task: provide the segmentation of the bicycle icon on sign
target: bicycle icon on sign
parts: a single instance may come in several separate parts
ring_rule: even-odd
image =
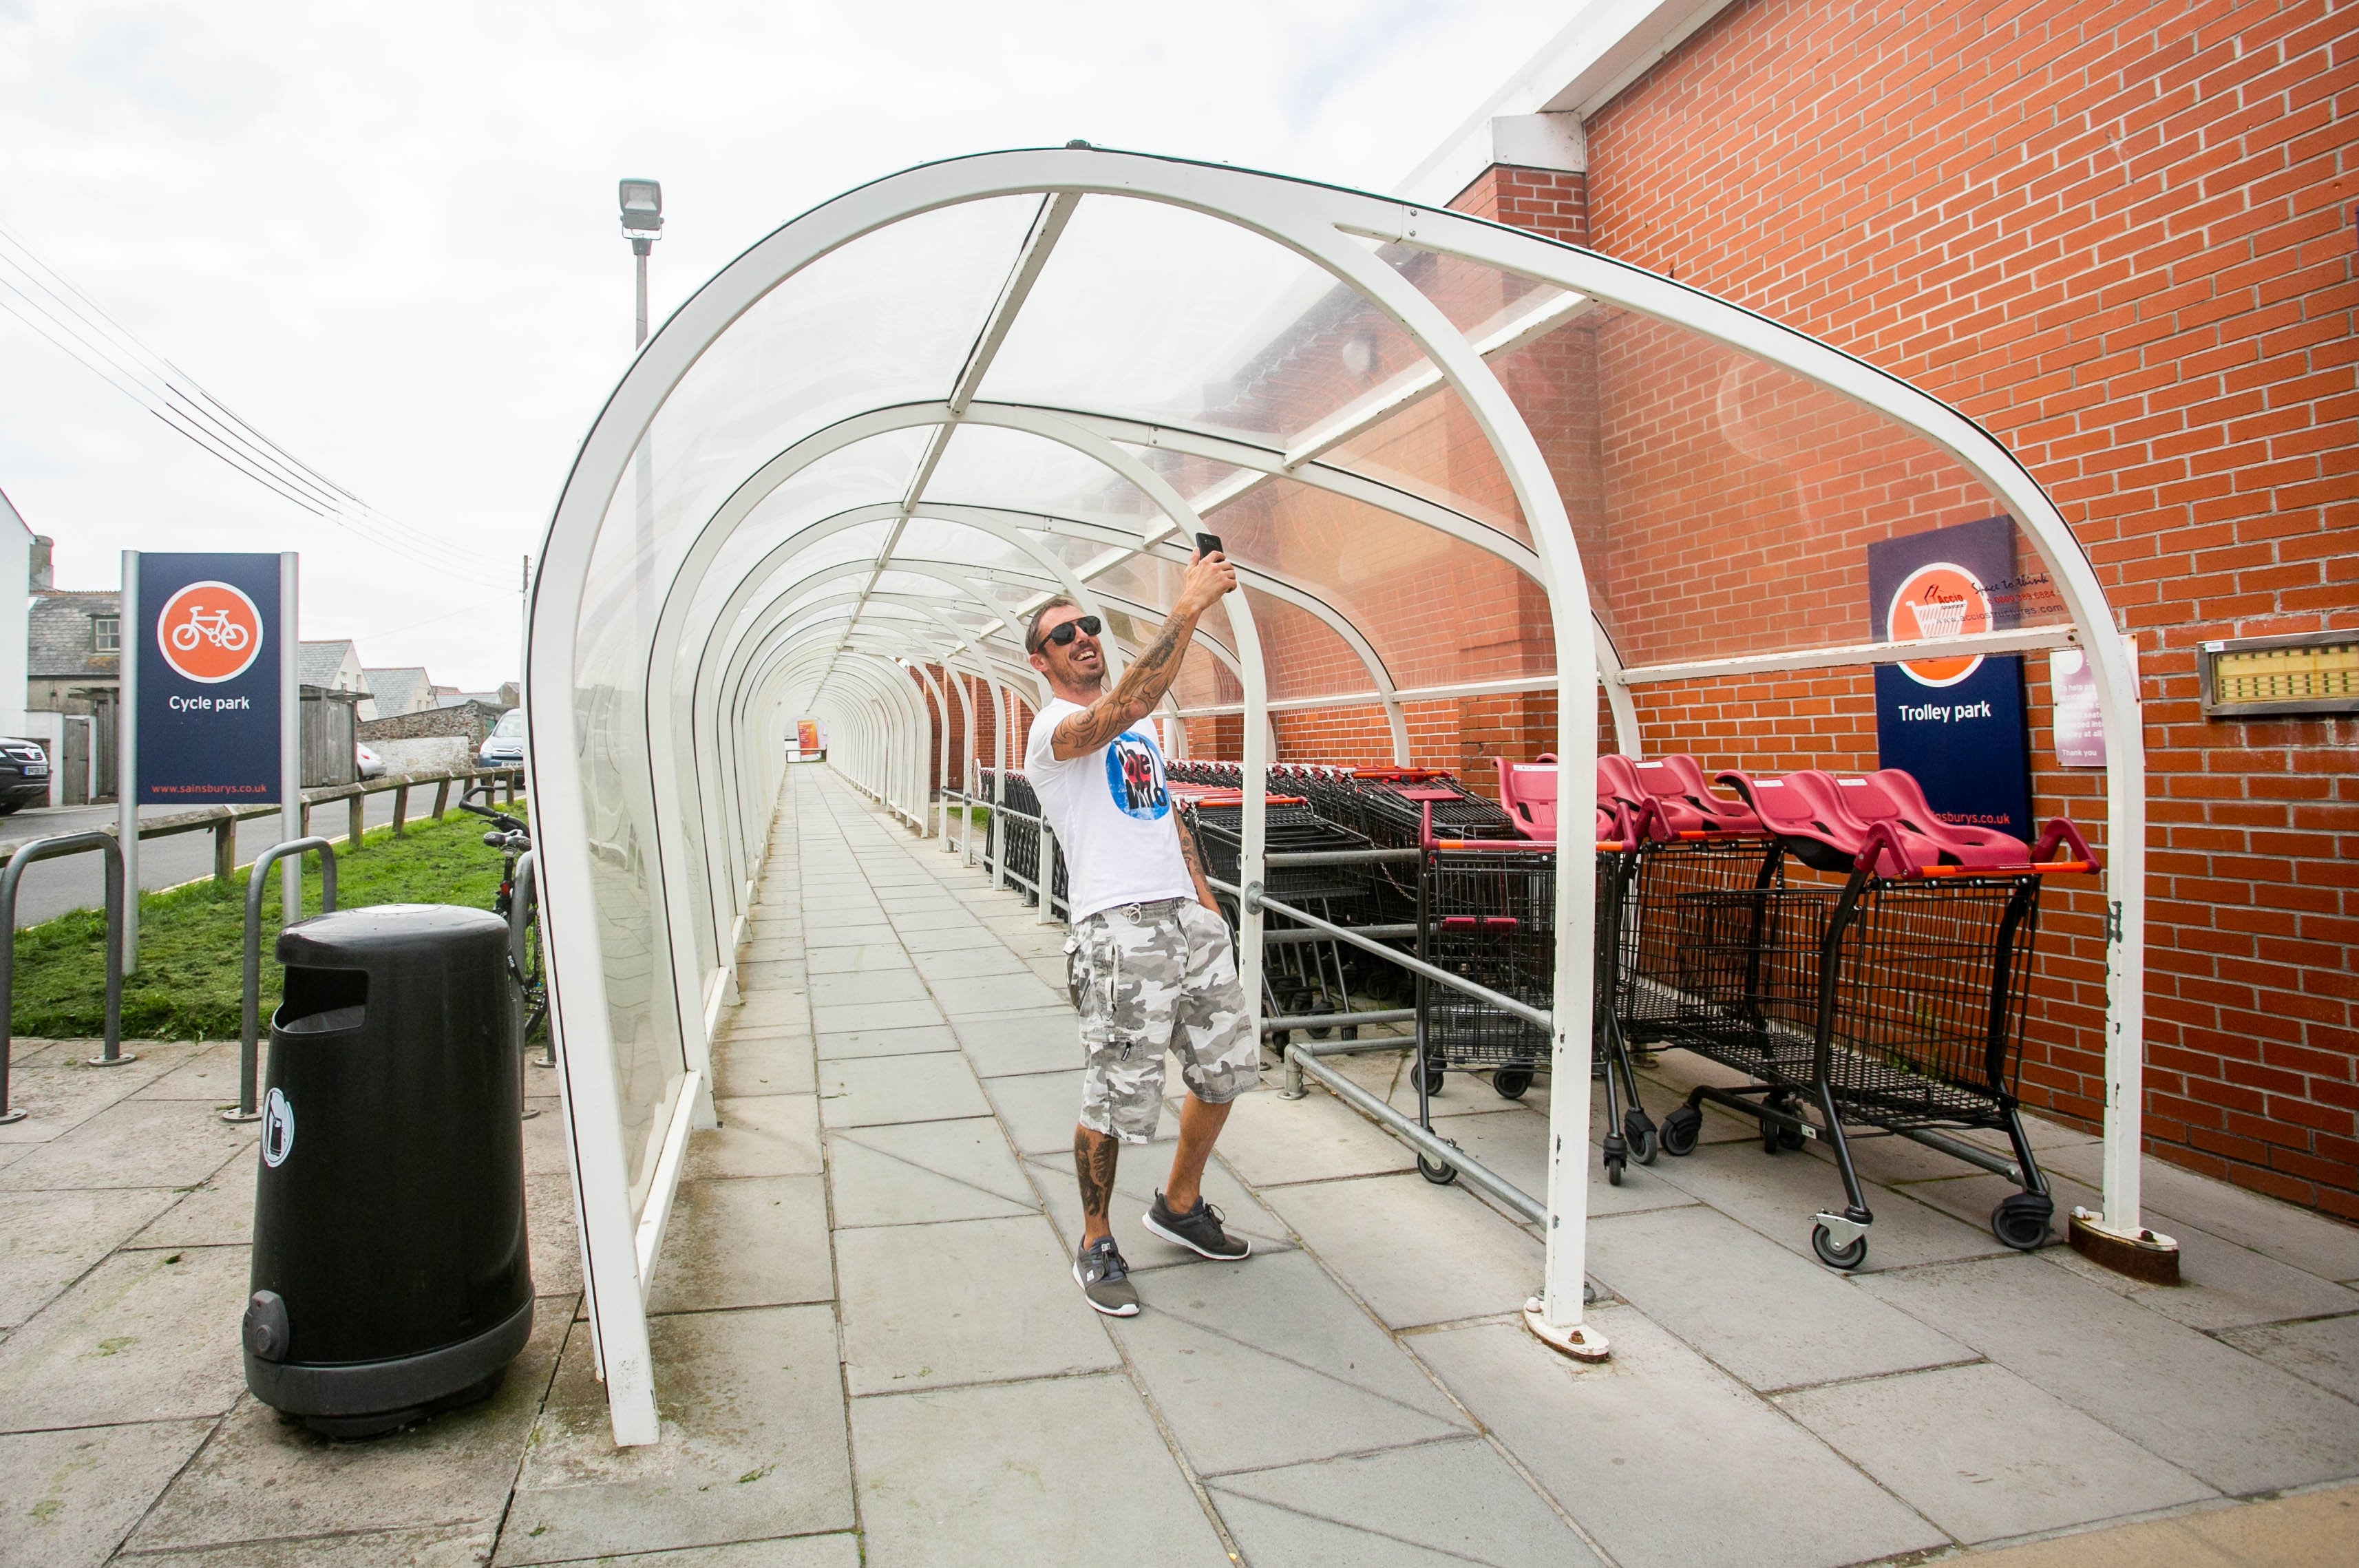
[[[172,648],[182,652],[192,652],[204,641],[231,653],[245,648],[249,637],[248,629],[232,621],[227,608],[208,612],[191,605],[187,622],[170,628],[169,637]]]

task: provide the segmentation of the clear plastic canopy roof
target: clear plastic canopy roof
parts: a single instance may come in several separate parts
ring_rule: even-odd
[[[1407,704],[1495,691],[1597,689],[1603,701],[1559,703],[1559,756],[1593,753],[1603,708],[1620,750],[1644,750],[1632,686],[1874,660],[1864,546],[1973,518],[2013,518],[2025,590],[1950,639],[1979,652],[2085,643],[2121,757],[2135,754],[2135,681],[2093,573],[2048,500],[1995,441],[1908,386],[1762,317],[1605,257],[1450,212],[1227,168],[1079,147],[987,155],[917,169],[841,196],[779,229],[703,287],[649,343],[586,437],[552,524],[535,585],[528,674],[533,804],[591,1291],[621,1441],[652,1436],[642,1302],[688,1128],[711,1123],[707,1036],[732,981],[792,719],[814,713],[884,764],[885,794],[915,823],[924,816],[926,741],[957,704],[970,737],[1042,693],[1022,651],[1023,618],[1046,595],[1063,593],[1108,621],[1116,662],[1160,621],[1199,528],[1221,535],[1244,589],[1205,617],[1166,710],[1180,716],[1243,712],[1247,766],[1268,761],[1270,711],[1353,708],[1375,717],[1408,761]],[[1579,1320],[1579,1158],[1549,1265],[1550,1312]],[[2136,804],[2114,769],[2113,897],[2136,898]],[[1561,969],[1587,952],[1591,878],[1560,876]],[[1587,1050],[1588,986],[1559,985],[1559,1037]],[[1587,768],[1566,768],[1564,820],[1586,821]],[[997,713],[964,713],[971,693],[924,667],[973,675]],[[2136,995],[2116,1000],[2113,1026],[2136,1035]],[[1248,875],[1259,852],[1257,810],[1248,813]]]

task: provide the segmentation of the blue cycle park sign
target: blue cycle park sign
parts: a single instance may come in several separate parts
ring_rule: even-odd
[[[1874,671],[1880,765],[1914,775],[1936,815],[1947,822],[2001,830],[2028,841],[2032,835],[2028,748],[2020,655],[1970,655],[1875,665]],[[2014,522],[2002,516],[1872,543],[1867,550],[1872,639],[1909,643],[2012,628],[2046,579],[2027,585],[2016,567]]]
[[[282,558],[279,554],[140,553],[135,558],[136,628],[126,616],[124,637],[136,651],[136,800],[140,804],[233,805],[282,803],[282,717],[291,621],[282,602]]]

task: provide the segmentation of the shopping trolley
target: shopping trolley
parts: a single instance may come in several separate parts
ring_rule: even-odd
[[[1265,1016],[1278,1018],[1332,1016],[1351,1011],[1352,972],[1342,945],[1332,937],[1273,913],[1265,920],[1262,984]],[[1266,895],[1340,926],[1364,927],[1373,924],[1372,866],[1364,862],[1265,865],[1262,881]],[[1208,878],[1243,887],[1243,791],[1182,782],[1171,789],[1204,858]],[[1366,851],[1370,846],[1365,837],[1321,819],[1300,796],[1264,794],[1264,852],[1275,855]],[[1233,932],[1241,923],[1235,898],[1215,891]],[[1282,1051],[1288,1032],[1281,1029],[1271,1038]],[[1344,1038],[1357,1038],[1356,1026],[1343,1026]],[[1322,1039],[1333,1025],[1310,1031]]]
[[[2045,876],[2094,872],[2097,861],[2074,826],[2058,818],[2028,852],[1981,839],[1968,848],[1984,865],[1961,864],[1948,828],[1926,813],[1905,823],[1848,817],[1840,808],[1849,790],[1825,775],[1759,781],[1723,773],[1799,860],[1824,870],[1849,859],[1841,886],[1794,886],[1764,877],[1749,887],[1696,889],[1676,893],[1674,1018],[1667,1038],[1756,1081],[1738,1089],[1700,1085],[1662,1123],[1662,1148],[1676,1157],[1695,1149],[1706,1100],[1757,1120],[1767,1153],[1824,1139],[1839,1171],[1847,1207],[1815,1214],[1810,1243],[1823,1263],[1848,1270],[1864,1261],[1872,1217],[1851,1157],[1846,1124],[1906,1137],[2018,1182],[1991,1214],[1992,1233],[2006,1246],[2029,1251],[2045,1243],[2054,1204],[2021,1124],[2017,1089],[2040,885]],[[1947,1134],[1955,1129],[1989,1129],[2007,1136],[2012,1160]]]

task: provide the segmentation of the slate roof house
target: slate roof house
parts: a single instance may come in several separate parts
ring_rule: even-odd
[[[423,667],[396,667],[365,670],[367,688],[375,697],[376,718],[388,719],[407,713],[432,710],[436,705],[433,683]]]
[[[92,714],[94,703],[111,707],[120,685],[120,593],[114,590],[76,591],[37,589],[32,595],[27,629],[27,710]]]

